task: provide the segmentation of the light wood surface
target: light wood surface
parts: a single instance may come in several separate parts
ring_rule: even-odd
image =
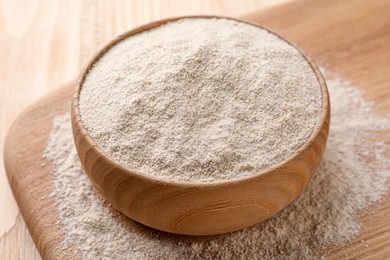
[[[58,0],[0,0],[0,151],[0,259],[40,259],[15,202],[7,180],[3,165],[3,146],[6,133],[12,122],[25,106],[49,91],[57,88],[70,79],[77,77],[80,70],[97,50],[114,37],[136,26],[155,20],[174,16],[200,14],[211,14],[237,16],[291,0],[173,0],[117,0],[113,1],[75,0],[66,1]]]
[[[305,0],[259,14],[248,16],[250,21],[257,21],[281,33],[297,43],[312,54],[316,61],[330,70],[338,73],[362,88],[367,98],[375,101],[378,113],[389,113],[390,107],[388,82],[390,82],[390,76],[387,72],[390,68],[390,39],[390,34],[386,33],[390,25],[390,2],[385,0],[371,1],[360,0],[348,1],[309,1]],[[331,258],[338,259],[345,257],[350,258],[359,257],[375,259],[382,259],[390,256],[390,217],[390,196],[388,196],[371,210],[379,212],[370,218],[362,216],[362,219],[366,226],[363,233],[351,243],[348,247],[336,250]],[[18,247],[20,239],[27,238],[26,233],[17,226],[5,235],[1,242],[0,249],[6,248],[4,255],[6,259],[14,259],[24,255],[30,259],[34,257],[33,251]],[[370,241],[367,248],[361,241]],[[389,135],[385,135],[386,141],[390,141]],[[23,84],[31,86],[34,81]],[[43,230],[35,228],[36,234]],[[64,93],[56,93],[65,97]],[[17,79],[21,82],[27,79]],[[32,93],[27,91],[26,96]],[[25,65],[27,71],[29,66]],[[8,249],[12,246],[13,250]],[[23,222],[19,219],[19,223]]]
[[[63,114],[70,110],[70,101],[75,84],[71,83],[45,96],[36,103],[26,109],[16,120],[11,127],[4,145],[4,163],[10,184],[17,201],[22,214],[30,230],[30,232],[41,254],[44,259],[62,259],[67,255],[58,248],[62,237],[61,232],[56,224],[56,211],[53,205],[54,201],[50,197],[50,193],[53,188],[51,171],[52,171],[51,163],[42,158],[46,143],[52,127],[49,121],[53,122],[53,116]]]
[[[79,108],[79,96],[85,79],[91,69],[108,50],[128,37],[180,18],[169,18],[150,23],[134,29],[116,38],[102,49],[91,61],[82,72],[72,103],[72,125],[75,143],[82,165],[96,188],[111,204],[128,217],[150,227],[172,233],[187,235],[215,235],[235,231],[265,221],[277,213],[293,201],[304,189],[312,177],[321,159],[328,136],[330,115],[328,91],[322,75],[317,66],[311,59],[307,58],[317,76],[322,92],[322,109],[319,122],[311,137],[304,146],[287,160],[268,170],[262,171],[249,177],[230,181],[207,183],[175,182],[149,176],[135,170],[121,166],[99,147],[89,134],[81,119]],[[210,18],[210,16],[190,16],[197,18]],[[15,133],[23,131],[21,129],[15,129]],[[12,133],[7,138],[13,138]]]

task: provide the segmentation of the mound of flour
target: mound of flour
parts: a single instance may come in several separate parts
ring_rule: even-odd
[[[125,39],[105,53],[88,73],[80,93],[79,106],[82,121],[92,137],[105,152],[122,164],[143,173],[171,180],[208,182],[238,178],[256,173],[288,158],[307,141],[321,116],[322,100],[321,90],[315,74],[309,64],[297,49],[277,36],[255,26],[229,19],[204,19],[194,18],[175,21]]]

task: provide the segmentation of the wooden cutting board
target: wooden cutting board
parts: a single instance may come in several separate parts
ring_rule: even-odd
[[[378,113],[385,114],[390,112],[390,1],[386,0],[367,1],[361,0],[340,1],[336,0],[304,0],[284,5],[270,10],[251,14],[241,18],[264,25],[278,32],[311,54],[320,65],[348,79],[363,90],[366,98],[374,101]],[[59,259],[70,258],[71,252],[61,252],[60,245],[63,235],[56,223],[56,212],[53,201],[49,196],[54,183],[51,175],[52,165],[41,157],[52,126],[53,117],[70,110],[70,101],[74,84],[71,82],[54,92],[42,98],[28,108],[16,119],[9,132],[4,149],[4,160],[10,184],[23,216],[38,249],[44,259]],[[377,259],[390,258],[390,194],[383,201],[372,208],[379,213],[374,216],[361,218],[365,226],[361,234],[347,247],[333,249],[329,258],[337,259],[343,257],[352,258],[359,257]],[[390,142],[390,135],[384,135],[386,142]],[[369,246],[361,242],[361,240],[369,240]]]

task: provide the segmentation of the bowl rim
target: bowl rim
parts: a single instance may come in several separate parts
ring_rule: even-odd
[[[271,173],[277,169],[283,168],[298,157],[309,147],[313,144],[324,127],[329,129],[330,119],[330,104],[329,95],[325,79],[318,66],[314,61],[311,56],[301,49],[294,43],[286,39],[281,35],[266,27],[258,24],[239,19],[226,16],[212,15],[191,15],[187,16],[181,16],[171,17],[150,22],[132,29],[116,37],[99,50],[87,63],[82,70],[78,78],[72,101],[71,110],[71,116],[72,124],[76,124],[79,129],[91,148],[101,157],[109,163],[128,175],[132,175],[149,182],[160,183],[163,185],[172,185],[184,188],[224,186],[244,182],[251,181],[257,178]],[[196,181],[186,181],[172,180],[143,173],[123,165],[102,149],[99,145],[91,136],[84,125],[79,110],[79,98],[82,87],[87,75],[97,61],[114,46],[118,43],[133,35],[147,31],[168,23],[183,19],[192,19],[190,18],[213,19],[227,19],[250,25],[267,31],[297,49],[312,69],[320,85],[322,97],[322,105],[321,114],[310,136],[304,144],[291,155],[279,163],[250,175],[226,180],[216,180],[208,182]],[[73,130],[73,139],[75,139]]]

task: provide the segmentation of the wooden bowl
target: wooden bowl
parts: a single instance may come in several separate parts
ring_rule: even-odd
[[[127,32],[111,42],[99,52],[82,72],[74,96],[71,110],[72,118],[72,126],[75,143],[81,162],[86,172],[96,189],[118,210],[132,219],[149,227],[173,233],[191,235],[214,235],[238,230],[266,220],[270,218],[289,204],[302,192],[312,177],[319,163],[325,148],[330,124],[330,109],[329,98],[326,85],[322,75],[314,62],[304,55],[314,70],[321,86],[323,107],[319,123],[307,143],[286,160],[256,174],[231,181],[221,181],[209,183],[169,181],[143,174],[119,164],[99,147],[91,137],[84,126],[80,116],[79,107],[79,95],[87,73],[98,59],[115,44],[130,36],[168,22],[183,18],[177,17],[153,22]],[[210,16],[190,16],[194,18],[210,18]]]

